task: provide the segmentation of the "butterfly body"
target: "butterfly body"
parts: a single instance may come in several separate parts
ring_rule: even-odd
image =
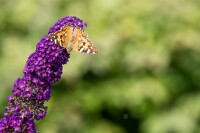
[[[88,36],[84,31],[84,30],[70,26],[64,26],[58,31],[54,33],[49,34],[49,37],[51,41],[54,41],[54,43],[59,45],[67,49],[68,52],[71,52],[73,50],[83,53],[90,53],[94,54],[99,52],[99,51],[89,39]]]

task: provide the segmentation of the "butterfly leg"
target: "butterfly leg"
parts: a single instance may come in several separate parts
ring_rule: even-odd
[[[74,48],[67,48],[67,52],[70,53],[73,49]]]

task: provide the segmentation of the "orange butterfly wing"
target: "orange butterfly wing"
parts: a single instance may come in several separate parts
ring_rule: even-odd
[[[99,51],[89,39],[87,34],[82,30],[77,28],[74,29],[74,30],[72,42],[73,46],[73,50],[84,53],[90,53],[94,54],[99,52]]]

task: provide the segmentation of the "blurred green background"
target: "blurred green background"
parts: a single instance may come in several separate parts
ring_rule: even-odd
[[[0,116],[2,117],[4,111],[7,104],[7,96],[11,94],[11,89],[14,82],[18,77],[22,77],[22,71],[28,56],[35,50],[36,45],[42,36],[47,35],[49,28],[61,18],[70,15],[76,16],[82,19],[88,23],[86,30],[90,38],[96,46],[100,49],[100,53],[95,55],[83,54],[76,52],[72,52],[68,64],[63,66],[62,80],[55,84],[52,89],[52,96],[49,102],[45,103],[49,107],[47,117],[37,123],[37,127],[40,133],[200,133],[200,42],[200,0],[84,0],[28,0],[24,1],[20,0],[0,0],[0,106]]]

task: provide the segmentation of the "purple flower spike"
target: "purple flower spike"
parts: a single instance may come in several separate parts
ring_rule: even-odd
[[[14,96],[8,96],[8,105],[4,114],[4,118],[0,119],[0,133],[36,133],[37,131],[35,125],[34,120],[38,120],[42,119],[46,116],[47,110],[47,106],[44,106],[44,102],[49,100],[51,95],[51,91],[50,89],[52,85],[60,80],[62,72],[62,66],[68,62],[69,56],[66,49],[65,49],[51,41],[48,36],[44,36],[39,42],[36,47],[36,51],[30,55],[27,61],[23,71],[24,77],[17,79],[13,86],[13,90],[12,91]],[[50,28],[49,33],[55,32],[63,26],[67,25],[83,29],[87,25],[83,21],[73,16],[68,16],[59,20],[54,26]]]

